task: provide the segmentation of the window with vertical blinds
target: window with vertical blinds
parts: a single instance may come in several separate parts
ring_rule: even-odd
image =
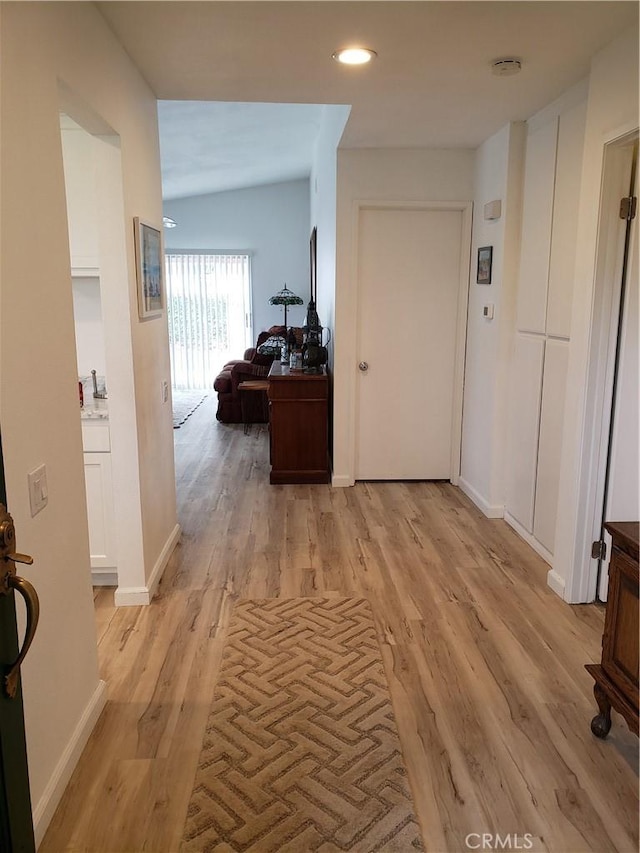
[[[166,262],[166,281],[172,380],[172,387],[179,389],[212,388],[215,378],[226,360],[242,358],[244,351],[252,343],[250,259],[249,254],[210,254],[202,252],[169,253],[165,254]]]

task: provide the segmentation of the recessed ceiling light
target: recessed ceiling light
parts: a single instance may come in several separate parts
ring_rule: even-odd
[[[341,63],[351,65],[359,65],[368,63],[377,56],[376,52],[370,49],[357,47],[351,47],[336,51],[332,54],[332,58]]]
[[[165,216],[163,218],[163,225],[164,227],[169,229],[171,228],[175,228],[177,225],[176,220],[175,222],[172,218]]]
[[[511,76],[519,73],[522,67],[522,62],[518,59],[509,57],[495,60],[491,62],[492,73],[497,76]]]

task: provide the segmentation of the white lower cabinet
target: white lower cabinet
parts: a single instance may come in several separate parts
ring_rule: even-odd
[[[93,585],[112,585],[117,583],[117,560],[115,538],[111,456],[110,452],[87,452],[83,453],[86,490],[89,540]],[[97,437],[98,430],[94,431],[90,428],[82,433]],[[85,446],[91,446],[90,440]]]

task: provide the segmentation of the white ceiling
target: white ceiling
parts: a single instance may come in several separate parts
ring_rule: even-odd
[[[321,125],[322,105],[232,103],[204,101],[159,101],[158,106],[162,170],[163,198],[168,199],[304,178],[310,174],[315,143]]]
[[[588,73],[590,56],[625,29],[638,29],[638,2],[529,2],[522,0],[500,2],[435,0],[360,2],[273,2],[266,0],[255,2],[121,2],[110,0],[97,5],[160,100],[175,102],[160,105],[163,168],[167,197],[286,179],[308,172],[319,104],[349,104],[353,106],[340,147],[476,147],[510,120],[526,119]],[[379,58],[368,67],[347,68],[330,60],[334,49],[354,42],[377,50]],[[522,73],[502,79],[491,74],[490,61],[507,55],[522,58]],[[177,101],[217,101],[223,104],[181,104]],[[279,104],[270,122],[266,103]],[[291,105],[303,104],[298,120]]]

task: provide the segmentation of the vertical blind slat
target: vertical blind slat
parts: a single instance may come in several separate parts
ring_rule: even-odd
[[[251,329],[246,327],[245,318],[250,312],[250,259],[248,255],[222,255],[195,253],[166,253],[167,298],[172,381],[173,388],[188,389],[212,388],[217,373],[227,360],[241,357],[245,348],[251,343]]]

